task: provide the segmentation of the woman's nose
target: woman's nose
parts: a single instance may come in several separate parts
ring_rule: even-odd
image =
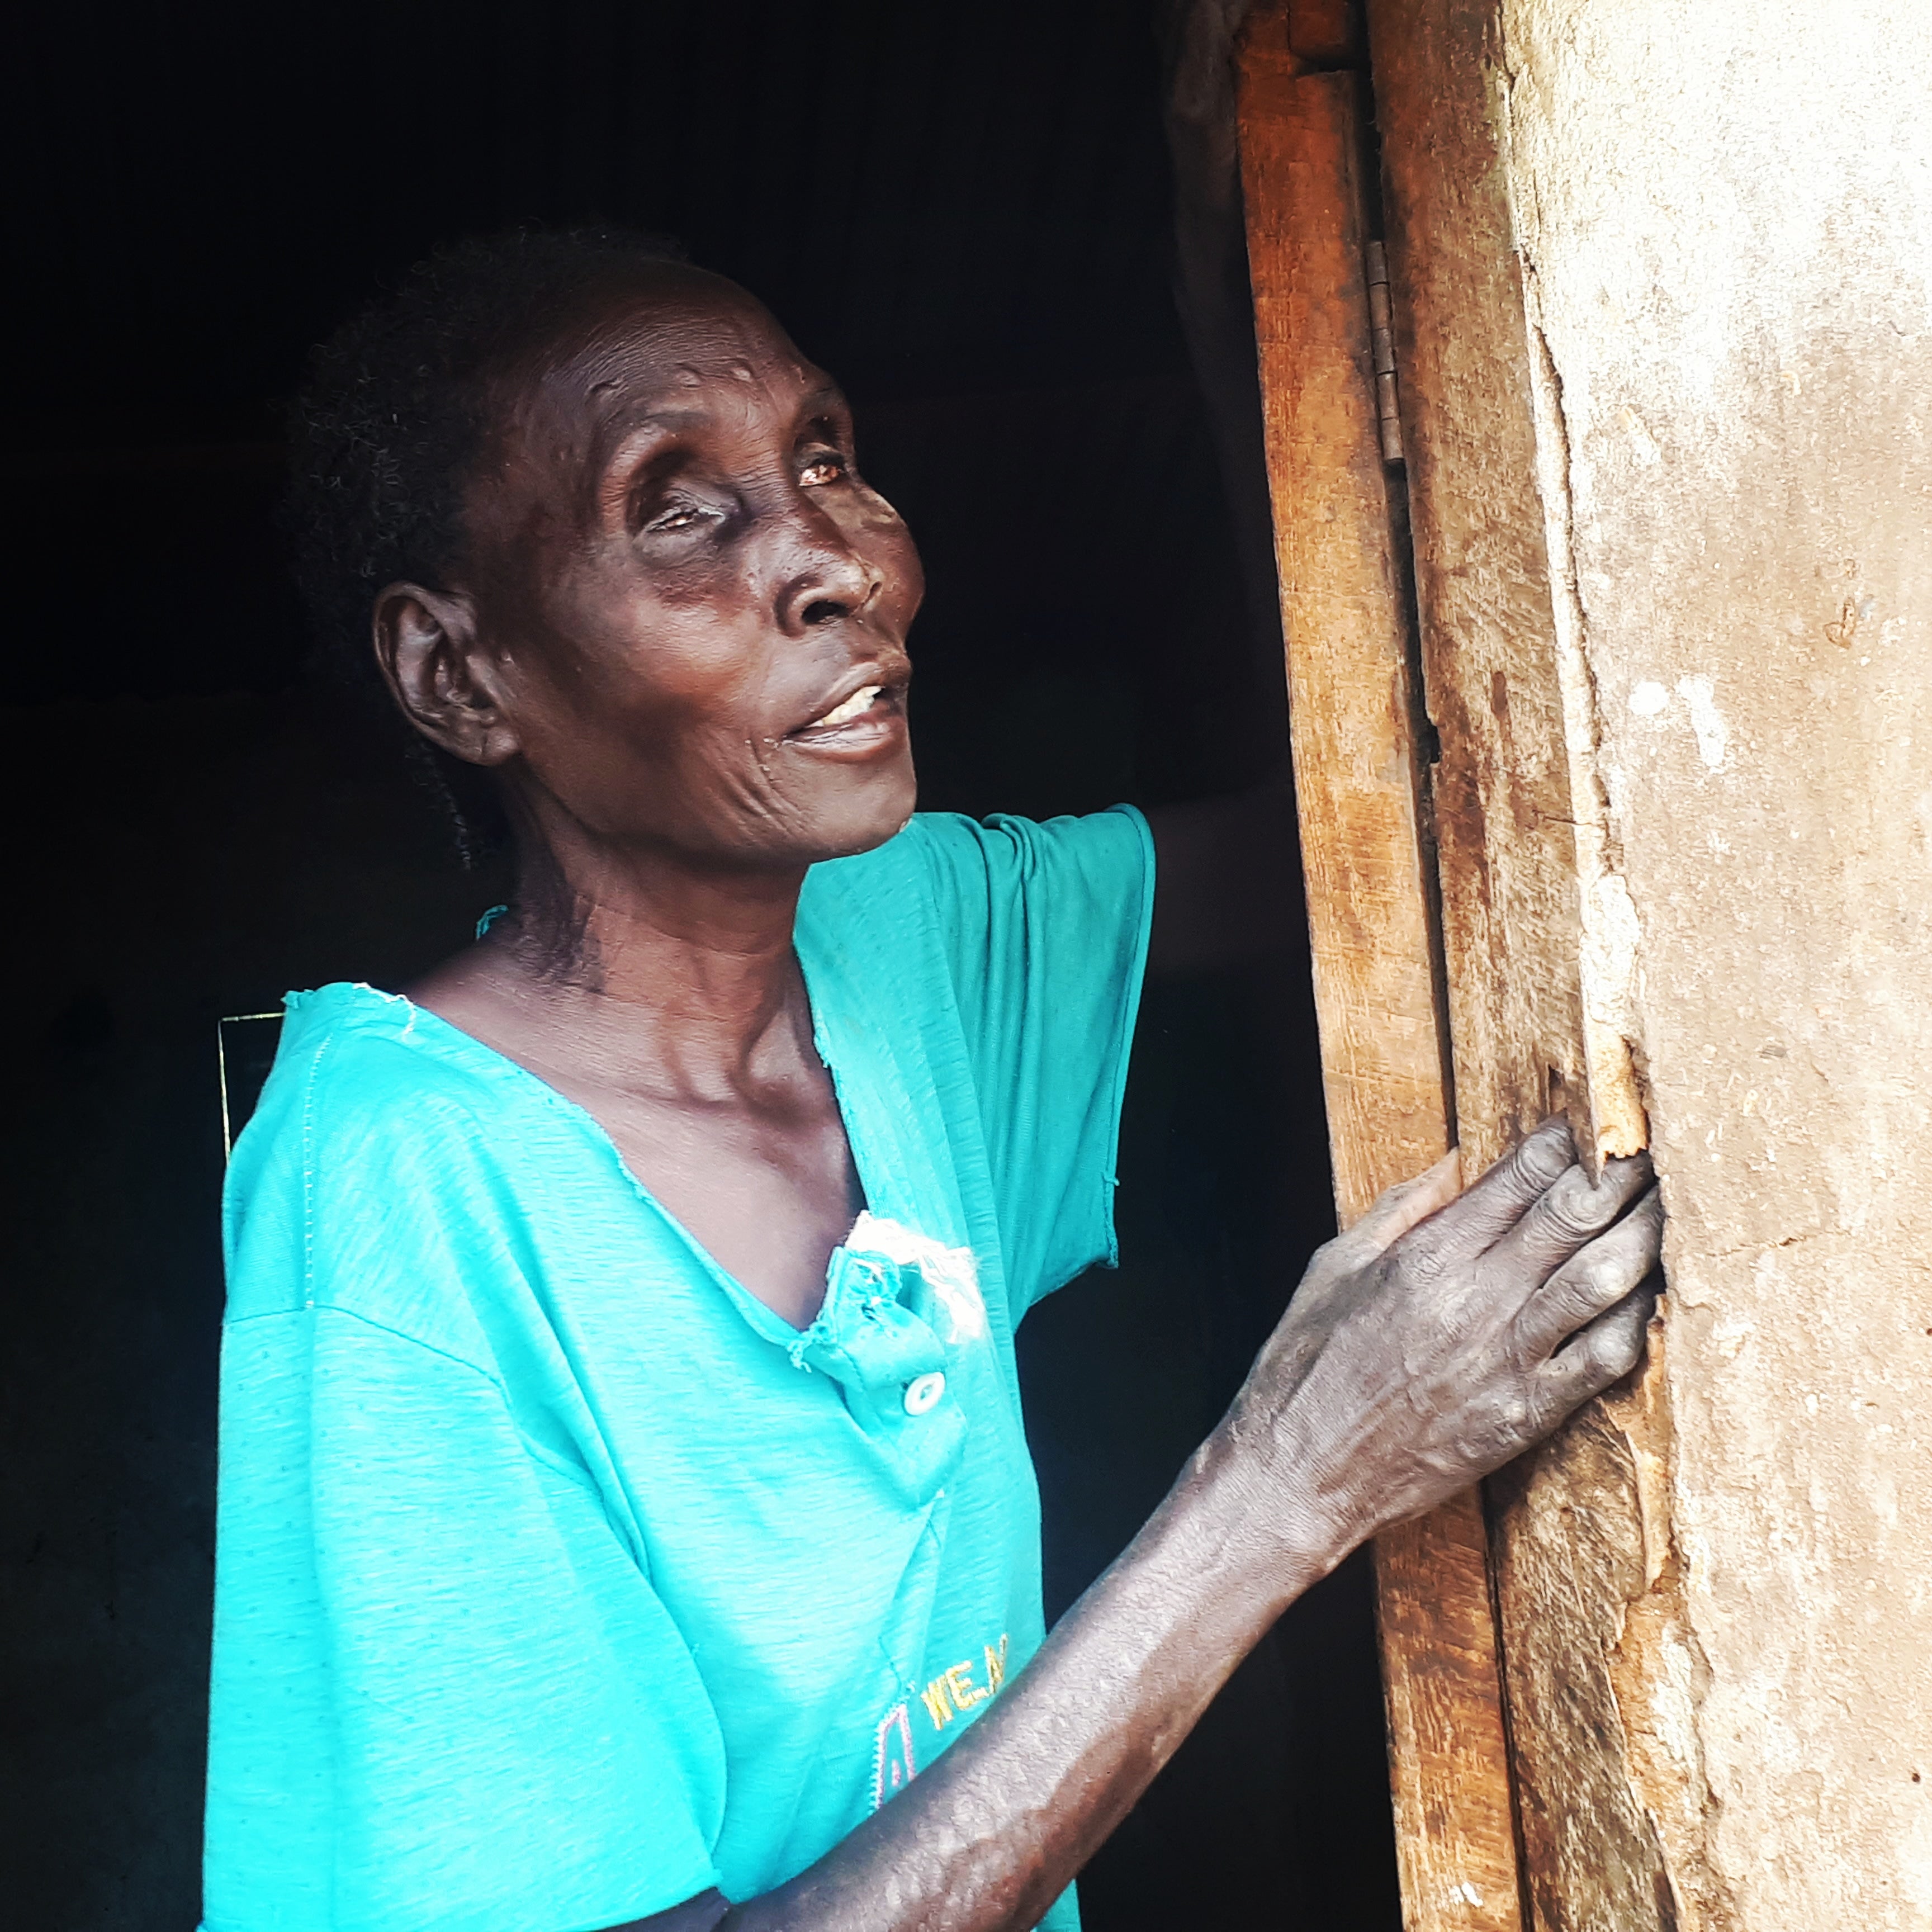
[[[872,603],[882,586],[883,573],[855,551],[832,519],[820,511],[808,513],[807,550],[778,594],[777,614],[782,629],[796,637],[816,626],[856,614]]]

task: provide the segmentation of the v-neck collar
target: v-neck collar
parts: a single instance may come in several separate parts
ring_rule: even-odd
[[[921,1108],[934,1106],[929,1070],[908,1065],[863,1010],[848,956],[802,906],[794,942],[811,1012],[814,1049],[828,1071],[866,1208],[877,1217],[896,1221],[950,1246],[963,1244],[951,1175],[940,1174],[918,1126]],[[762,1337],[792,1352],[823,1327],[841,1246],[828,1268],[826,1298],[812,1323],[796,1328],[740,1281],[632,1170],[607,1130],[590,1111],[517,1060],[403,994],[387,993],[364,982],[350,982],[314,994],[290,995],[291,1010],[338,992],[352,1010],[382,1020],[402,1042],[475,1067],[560,1114],[605,1156],[628,1189]]]

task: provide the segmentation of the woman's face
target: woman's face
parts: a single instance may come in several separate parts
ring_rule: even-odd
[[[914,805],[914,778],[906,718],[907,631],[923,594],[920,563],[905,526],[856,471],[848,406],[753,300],[728,282],[673,268],[640,288],[600,301],[544,356],[495,388],[495,423],[466,496],[466,556],[460,584],[500,727],[478,746],[554,832],[556,814],[601,846],[651,846],[697,862],[786,868],[875,846],[902,826]]]

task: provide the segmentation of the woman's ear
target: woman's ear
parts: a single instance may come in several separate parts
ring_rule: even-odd
[[[478,637],[473,604],[465,595],[430,591],[416,584],[398,581],[380,591],[373,606],[372,641],[380,670],[404,716],[428,740],[466,763],[483,766],[499,766],[514,755],[519,746],[500,705],[498,668]]]

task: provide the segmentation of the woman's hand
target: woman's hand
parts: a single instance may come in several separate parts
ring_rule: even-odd
[[[1552,1120],[1458,1198],[1456,1156],[1381,1198],[1359,1223],[1318,1251],[1284,1318],[1262,1353],[1222,1428],[1250,1465],[1262,1495],[1287,1500],[1296,1550],[1306,1549],[1311,1523],[1347,1547],[1466,1487],[1546,1436],[1572,1410],[1635,1367],[1654,1298],[1662,1214],[1647,1156],[1609,1162],[1596,1184],[1575,1161],[1568,1126]]]
[[[1358,1225],[1321,1250],[1233,1406],[1132,1544],[1057,1625],[1042,1649],[938,1762],[812,1867],[766,1897],[732,1905],[711,1893],[628,1932],[1019,1932],[1030,1926],[1138,1797],[1232,1670],[1293,1598],[1379,1527],[1429,1508],[1534,1443],[1579,1404],[1635,1366],[1652,1300],[1660,1214],[1647,1160],[1613,1162],[1596,1185],[1575,1165],[1568,1128],[1552,1121],[1458,1198],[1454,1157],[1384,1196]]]

